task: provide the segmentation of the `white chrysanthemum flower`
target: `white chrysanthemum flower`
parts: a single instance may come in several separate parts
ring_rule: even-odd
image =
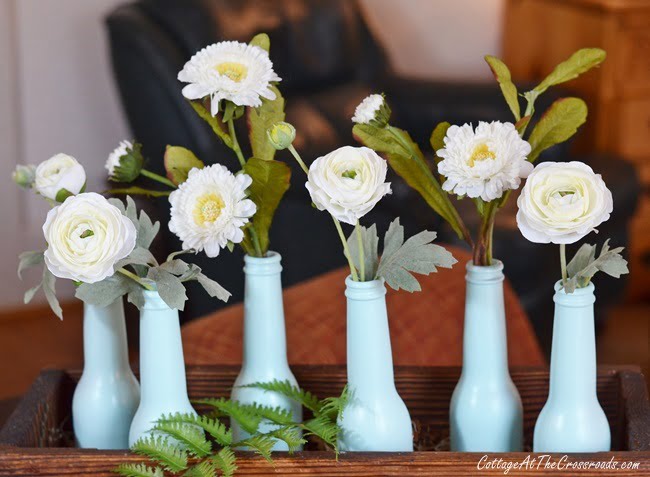
[[[246,190],[252,182],[251,177],[245,174],[234,175],[224,166],[217,164],[200,169],[191,169],[186,181],[179,185],[178,189],[171,193],[169,199],[171,206],[171,218],[168,229],[182,240],[184,249],[192,249],[205,252],[208,257],[216,257],[222,248],[226,247],[228,242],[239,243],[244,239],[242,228],[256,212],[256,204],[251,200],[246,198]]]
[[[257,107],[262,104],[261,97],[273,100],[277,97],[270,87],[271,83],[282,81],[275,72],[267,51],[259,47],[235,41],[224,41],[205,47],[194,55],[184,66],[178,75],[178,80],[189,84],[184,87],[182,91],[184,96],[189,100],[199,99],[209,96],[211,100],[211,112],[214,117],[219,111],[219,102],[223,99],[231,101],[237,105]]]
[[[120,166],[120,158],[127,154],[127,149],[133,149],[133,144],[129,141],[124,140],[119,143],[118,147],[113,150],[109,155],[105,165],[106,170],[107,169],[109,177],[112,178],[115,176],[115,169]]]
[[[353,116],[352,121],[359,124],[368,124],[376,118],[377,114],[384,103],[384,97],[380,94],[371,94],[364,99],[356,108]]]
[[[520,137],[513,123],[490,122],[480,122],[475,131],[469,123],[462,126],[450,126],[444,140],[445,147],[437,151],[437,155],[444,159],[438,163],[438,172],[446,178],[443,187],[444,191],[453,192],[459,196],[466,195],[472,198],[479,197],[485,201],[491,201],[501,197],[506,190],[519,188],[522,178],[526,178],[533,170],[533,165],[525,159],[531,150],[531,146]]]

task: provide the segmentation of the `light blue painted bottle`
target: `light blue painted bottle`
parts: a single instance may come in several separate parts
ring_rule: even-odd
[[[195,413],[188,398],[184,360],[178,311],[168,307],[156,291],[144,291],[144,306],[140,313],[140,365],[141,401],[130,427],[129,436],[129,446],[131,446],[141,437],[149,434],[156,421],[163,415],[178,413]]]
[[[453,393],[450,406],[450,442],[452,451],[483,452],[510,452],[523,450],[523,408],[519,394],[509,375],[507,353],[506,327],[503,290],[503,264],[495,260],[492,266],[476,266],[469,262],[466,267],[466,297],[463,348],[463,365],[460,379]]]
[[[554,301],[555,305],[549,391],[549,397],[539,416],[535,425],[533,446],[535,452],[597,452],[610,450],[611,436],[608,421],[597,397],[597,377],[595,331],[593,305],[595,301],[594,286],[591,282],[587,287],[576,289],[574,293],[566,294],[559,281],[555,286]]]
[[[84,303],[83,337],[84,341],[84,370],[73,394],[72,413],[74,434],[77,446],[83,448],[114,449],[127,449],[129,428],[139,402],[140,395],[138,383],[129,365],[124,311],[122,298],[106,307],[100,307]]]
[[[288,365],[281,276],[281,256],[274,252],[269,252],[266,257],[244,256],[245,287],[244,304],[243,358],[241,370],[234,384],[230,399],[246,404],[256,403],[267,406],[284,408],[291,411],[295,422],[302,422],[302,408],[300,404],[277,393],[254,388],[243,388],[238,386],[259,382],[282,381],[288,380],[296,387],[298,384]],[[249,435],[232,419],[231,427],[235,443],[244,439]],[[288,450],[287,443],[277,440],[272,450],[283,451]],[[258,430],[263,433],[272,430],[274,426],[270,423],[262,423]]]
[[[385,296],[386,290],[383,280],[376,280],[368,282],[355,282],[349,276],[346,280],[347,314],[347,373],[350,399],[339,420],[342,430],[339,439],[340,451],[413,452],[413,433],[411,419],[407,408],[395,388],[391,345]]]

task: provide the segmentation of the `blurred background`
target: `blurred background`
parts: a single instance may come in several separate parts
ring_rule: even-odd
[[[385,92],[394,113],[391,123],[407,130],[428,151],[428,136],[439,120],[455,123],[512,119],[483,57],[487,53],[503,58],[522,92],[549,73],[553,66],[581,47],[606,48],[609,57],[600,69],[545,95],[537,104],[540,112],[556,98],[569,94],[585,98],[591,111],[587,124],[571,142],[543,153],[542,160],[582,160],[601,173],[614,195],[615,207],[612,217],[589,242],[611,239],[614,245],[625,246],[631,273],[621,281],[597,276],[598,361],[611,364],[626,363],[650,367],[650,4],[647,0],[249,0],[92,0],[0,0],[0,142],[4,153],[0,165],[1,222],[0,257],[4,279],[0,292],[0,371],[6,378],[0,386],[0,400],[19,397],[43,366],[75,366],[82,362],[81,308],[70,285],[59,280],[59,294],[66,316],[62,324],[52,315],[41,296],[28,306],[22,304],[23,293],[38,277],[28,273],[23,283],[14,276],[19,252],[43,247],[41,228],[47,209],[44,202],[17,188],[10,180],[15,164],[40,162],[61,151],[73,155],[87,168],[89,190],[106,190],[104,160],[120,140],[134,138],[143,143],[150,169],[162,171],[162,153],[167,143],[189,147],[204,161],[235,165],[230,155],[183,100],[176,74],[195,51],[223,38],[247,41],[261,30],[270,34],[271,54],[287,103],[287,119],[298,127],[297,147],[309,161],[342,145],[352,144],[350,116],[361,99],[371,92]],[[549,353],[552,321],[552,287],[559,270],[556,246],[527,243],[518,233],[514,219],[516,200],[510,200],[510,207],[498,216],[494,255],[504,260],[506,273],[524,309],[544,353]],[[287,287],[344,264],[330,224],[308,206],[300,174],[295,174],[293,185],[276,218],[272,235],[273,248],[283,254],[283,282]],[[370,217],[384,228],[392,217],[400,216],[410,233],[426,227],[439,232],[439,241],[461,245],[448,228],[396,177],[392,177],[394,193]],[[241,254],[236,253],[199,263],[233,293],[235,302],[242,298]],[[190,289],[191,302],[183,316],[184,323],[214,311],[221,305]],[[163,232],[157,246],[161,253],[178,247],[173,237]],[[137,318],[129,317],[130,342],[137,349]],[[165,201],[149,207],[158,218],[168,220]],[[461,204],[470,225],[476,225],[472,204]],[[459,290],[459,307],[465,298]]]

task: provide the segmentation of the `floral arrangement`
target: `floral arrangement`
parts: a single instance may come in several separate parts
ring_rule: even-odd
[[[42,289],[51,308],[58,317],[62,319],[62,310],[56,297],[56,278],[71,279],[77,286],[75,296],[88,304],[107,306],[125,294],[139,309],[144,303],[143,290],[157,290],[166,304],[172,308],[183,310],[186,298],[184,283],[193,280],[198,281],[211,296],[227,302],[230,294],[217,283],[204,275],[199,267],[185,262],[177,257],[188,250],[172,253],[163,263],[159,263],[149,249],[160,227],[158,222],[153,223],[144,211],[138,212],[132,197],[126,197],[126,206],[118,199],[108,199],[94,192],[85,192],[86,175],[83,167],[73,156],[58,154],[35,167],[18,165],[13,177],[17,184],[44,197],[53,207],[48,213],[42,229],[47,246],[45,250],[25,252],[20,255],[18,271],[19,277],[26,268],[44,264],[41,283],[25,292],[25,303],[30,302],[38,290]]]
[[[370,148],[345,146],[317,159],[308,167],[292,144],[296,134],[293,125],[281,121],[268,130],[269,142],[278,150],[288,149],[294,157],[307,176],[306,187],[316,208],[330,214],[340,238],[350,270],[353,281],[371,281],[382,278],[394,290],[404,289],[410,292],[421,290],[420,286],[413,273],[428,275],[437,271],[437,267],[450,268],[456,261],[450,253],[442,247],[431,243],[437,237],[435,232],[423,231],[405,241],[403,227],[397,219],[391,223],[383,241],[383,252],[380,257],[378,249],[379,240],[375,223],[366,229],[359,221],[387,194],[391,193],[390,183],[386,182],[387,163]],[[354,226],[354,232],[346,239],[340,222]]]
[[[527,130],[535,114],[535,101],[551,87],[571,80],[602,63],[606,55],[602,49],[588,48],[578,51],[557,66],[543,81],[530,91],[520,94],[512,81],[507,65],[493,55],[484,57],[497,81],[514,118],[514,123],[481,122],[475,127],[469,124],[458,126],[444,122],[437,125],[431,134],[430,143],[435,154],[436,174],[430,169],[420,148],[405,131],[389,124],[391,111],[383,95],[372,94],[358,106],[352,119],[355,124],[353,134],[358,141],[384,155],[395,172],[420,194],[431,208],[450,224],[457,235],[473,247],[473,261],[475,265],[483,266],[492,264],[492,238],[496,213],[505,205],[511,192],[519,188],[522,179],[526,178],[533,170],[532,164],[543,151],[570,138],[586,120],[587,107],[583,100],[573,97],[558,99],[542,115],[527,136]],[[481,218],[480,228],[474,240],[450,198],[451,194],[472,199]],[[524,98],[526,105],[522,114],[519,96]]]
[[[587,287],[593,277],[599,270],[616,278],[628,273],[627,262],[620,254],[624,247],[610,249],[607,241],[603,244],[600,254],[596,255],[596,245],[583,244],[567,265],[566,252],[566,244],[575,243],[593,231],[597,232],[596,227],[608,220],[613,209],[612,195],[600,175],[595,173],[588,165],[576,161],[565,163],[546,162],[538,165],[529,176],[517,201],[518,211],[516,218],[519,229],[530,242],[559,244],[562,276],[562,286],[566,293],[573,293],[575,289]]]
[[[269,55],[270,41],[265,33],[254,37],[250,44],[228,41],[211,45],[199,51],[188,61],[178,75],[178,79],[187,84],[181,91],[198,115],[207,122],[224,144],[232,150],[239,163],[240,169],[235,175],[222,164],[207,165],[190,150],[177,146],[167,146],[164,159],[167,178],[145,170],[141,145],[124,140],[109,158],[106,165],[110,180],[123,183],[131,183],[142,176],[167,186],[163,191],[136,186],[114,189],[112,193],[139,194],[151,196],[169,196],[171,207],[170,230],[182,240],[183,248],[204,251],[208,257],[216,257],[224,247],[231,250],[238,243],[249,256],[265,257],[270,247],[269,232],[276,209],[289,186],[291,172],[287,164],[274,160],[275,150],[267,141],[266,131],[271,124],[284,119],[284,100],[276,85],[281,79],[274,71]],[[252,156],[246,160],[237,136],[235,124],[239,119],[246,122]]]

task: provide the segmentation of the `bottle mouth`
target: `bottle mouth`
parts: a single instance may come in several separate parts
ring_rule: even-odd
[[[554,288],[555,292],[568,297],[573,296],[580,296],[584,295],[593,294],[595,290],[595,286],[592,281],[585,287],[580,288],[576,288],[573,293],[567,293],[562,287],[562,280],[559,280],[555,283]]]
[[[280,263],[281,259],[281,255],[279,253],[272,251],[268,251],[265,257],[255,257],[248,255],[244,255],[244,260],[246,264],[257,264]]]
[[[348,275],[345,280],[346,287],[354,289],[362,289],[364,290],[381,287],[384,285],[384,279],[382,278],[370,281],[357,281],[353,280],[352,276]]]
[[[492,265],[486,266],[482,266],[474,265],[471,260],[467,262],[466,267],[467,272],[465,276],[467,282],[472,283],[491,283],[502,282],[504,278],[503,270],[504,266],[502,262],[494,259]]]
[[[269,251],[265,257],[254,257],[247,255],[244,256],[244,272],[248,275],[256,275],[260,276],[267,275],[275,275],[281,273],[282,269],[281,260],[281,255],[276,252]]]

